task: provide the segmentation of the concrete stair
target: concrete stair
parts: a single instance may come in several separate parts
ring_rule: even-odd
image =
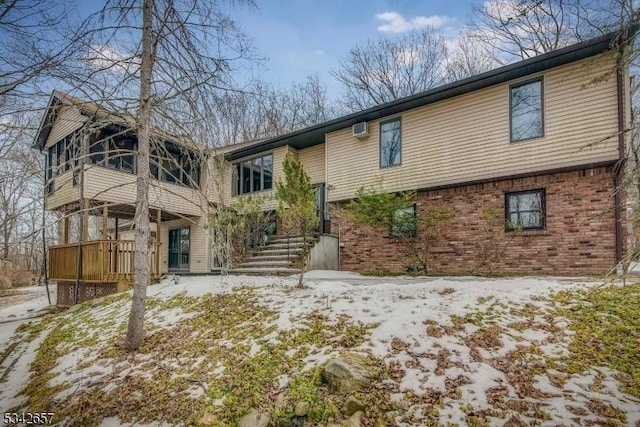
[[[233,274],[248,274],[277,275],[294,274],[298,271],[296,267],[299,258],[303,251],[303,237],[274,236],[265,246],[253,252],[249,258],[237,268],[228,270]]]

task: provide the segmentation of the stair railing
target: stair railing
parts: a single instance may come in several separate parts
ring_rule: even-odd
[[[290,263],[290,235],[291,234],[287,233],[287,262]]]

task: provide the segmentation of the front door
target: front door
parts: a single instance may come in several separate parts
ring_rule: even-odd
[[[320,183],[318,184],[314,184],[313,186],[315,190],[316,200],[316,211],[318,219],[318,223],[317,232],[321,233],[321,234],[325,232],[324,228],[325,206],[325,183]]]
[[[169,230],[169,240],[168,245],[169,249],[168,264],[168,269],[172,271],[182,270],[187,272],[189,269],[189,260],[190,238],[190,229],[188,226]]]

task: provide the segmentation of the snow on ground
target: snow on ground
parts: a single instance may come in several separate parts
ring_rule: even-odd
[[[0,290],[0,322],[15,320],[33,316],[35,312],[46,309],[49,305],[45,286],[31,286],[29,287],[14,288],[9,290]],[[50,286],[50,291],[51,301],[55,304],[56,299],[55,286]]]
[[[0,354],[2,354],[8,346],[13,335],[18,326],[29,321],[33,318],[41,316],[49,306],[46,290],[45,286],[32,286],[0,291]],[[55,304],[56,299],[55,286],[50,286],[50,292],[51,301]]]
[[[561,381],[549,373],[531,372],[512,360],[517,356],[531,364],[537,363],[546,356],[558,357],[567,353],[570,336],[560,318],[555,328],[540,326],[543,320],[538,314],[524,315],[517,312],[525,306],[544,314],[547,302],[542,298],[553,291],[593,285],[583,279],[525,278],[486,279],[473,277],[414,278],[410,277],[385,278],[360,276],[354,272],[313,271],[306,274],[306,286],[303,290],[294,289],[297,277],[215,276],[174,276],[148,288],[148,295],[162,300],[180,295],[197,297],[226,292],[237,286],[252,286],[259,295],[260,303],[280,314],[275,323],[279,329],[293,328],[300,315],[316,311],[334,318],[345,314],[353,321],[376,324],[365,348],[380,358],[398,374],[394,399],[403,400],[408,394],[445,402],[439,413],[439,423],[466,423],[470,409],[486,415],[493,425],[503,425],[505,421],[495,415],[496,408],[518,415],[521,420],[539,425],[576,424],[577,413],[582,423],[601,422],[602,417],[590,410],[595,400],[625,413],[628,426],[640,423],[640,401],[619,391],[615,373],[597,367],[585,375],[565,375]],[[18,361],[9,376],[9,388],[0,392],[0,407],[7,408],[21,400],[15,394],[21,379],[28,377],[28,363]],[[94,307],[102,318],[114,319],[114,330],[126,321],[127,305],[119,302],[117,307]],[[175,308],[157,314],[151,322],[156,328],[168,328],[177,321],[190,316]],[[68,381],[71,376],[84,377],[75,371],[76,361],[60,360],[56,372],[61,375],[56,381]],[[23,314],[27,307],[37,308],[43,305],[34,301],[18,307],[0,309],[0,319],[8,313]],[[409,410],[419,420],[425,405],[412,400]],[[119,425],[116,418],[103,421],[104,426]],[[528,322],[521,327],[508,326],[524,320]],[[37,343],[32,342],[25,351],[27,355]],[[76,354],[70,357],[80,359],[88,356]],[[315,363],[323,362],[322,357],[311,360]],[[398,421],[398,425],[412,425]]]
[[[516,387],[535,387],[535,399],[510,384],[510,377],[518,374],[501,365],[503,359],[512,354],[520,354],[523,348],[533,346],[555,357],[567,353],[568,339],[562,341],[543,328],[499,331],[500,348],[470,347],[467,341],[480,328],[466,324],[463,332],[430,336],[425,329],[425,324],[452,326],[452,316],[461,318],[499,302],[498,308],[505,322],[518,320],[508,314],[509,308],[529,305],[544,311],[545,304],[540,297],[562,289],[587,287],[597,282],[582,279],[550,278],[515,278],[491,279],[472,277],[417,278],[409,277],[386,278],[362,276],[356,273],[335,271],[314,271],[306,274],[306,289],[289,294],[287,290],[295,285],[295,278],[247,277],[240,276],[218,277],[182,277],[177,281],[166,281],[150,290],[150,295],[161,297],[183,294],[194,296],[222,292],[238,285],[249,285],[256,288],[264,304],[280,313],[278,328],[292,328],[299,315],[317,310],[334,316],[343,314],[363,323],[380,323],[373,331],[368,350],[388,363],[401,365],[405,373],[399,386],[401,394],[410,391],[418,395],[436,391],[445,395],[451,379],[460,381],[462,393],[460,400],[481,410],[491,407],[486,391],[494,390],[515,404],[530,405],[530,421],[537,418],[536,408],[543,408],[550,420],[544,424],[552,425],[576,417],[567,407],[578,413],[595,399],[606,403],[625,412],[631,425],[640,421],[640,401],[615,390],[591,391],[591,381],[581,385],[579,377],[566,379],[565,389],[552,386],[546,376],[534,377],[531,385],[516,383]],[[465,423],[465,415],[456,405],[440,412],[440,423]],[[607,384],[616,384],[612,374],[604,374]],[[594,423],[597,417],[586,418]]]

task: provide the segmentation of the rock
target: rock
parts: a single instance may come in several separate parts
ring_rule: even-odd
[[[217,421],[218,421],[216,416],[211,413],[212,412],[206,411],[202,416],[197,422],[196,425],[200,427],[214,426]]]
[[[285,418],[281,419],[276,423],[277,427],[302,427],[304,426],[306,417],[302,416],[294,416],[290,418]]]
[[[300,401],[296,404],[294,412],[296,416],[301,417],[306,416],[308,413],[310,408],[310,404],[308,402],[304,401]]]
[[[339,357],[328,362],[322,372],[322,379],[335,391],[345,393],[349,393],[361,390],[366,387],[379,377],[380,373],[380,367],[369,355],[362,353],[345,353]]]
[[[350,427],[361,427],[361,420],[362,412],[359,411],[355,413],[347,420],[347,426]]]
[[[237,427],[267,427],[271,420],[270,415],[266,413],[262,413],[257,410],[252,408],[249,412],[238,421]]]
[[[349,416],[351,416],[357,412],[361,412],[365,410],[365,405],[358,399],[353,396],[349,396],[345,403],[344,410],[345,408],[345,413]]]

